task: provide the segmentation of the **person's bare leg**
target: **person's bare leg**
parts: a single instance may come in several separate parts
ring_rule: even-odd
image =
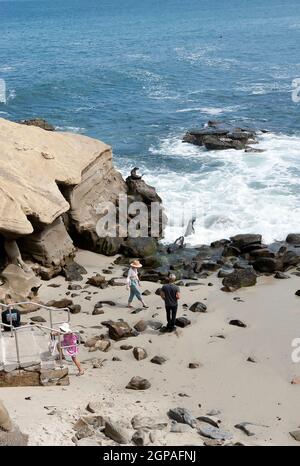
[[[76,357],[72,357],[72,359],[78,370],[78,375],[82,375],[84,374],[84,370],[81,365],[79,359]]]

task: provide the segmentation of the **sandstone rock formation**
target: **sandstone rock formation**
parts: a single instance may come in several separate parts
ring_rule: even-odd
[[[23,434],[15,424],[12,421],[5,407],[0,400],[0,446],[26,446],[28,442],[28,436]]]
[[[54,132],[52,127],[42,120],[25,121],[20,124],[0,119],[0,248],[1,264],[6,256],[9,262],[28,270],[22,258],[29,259],[40,264],[40,269],[35,269],[44,278],[50,278],[61,271],[73,254],[77,245],[96,252],[111,254],[117,253],[126,238],[99,237],[96,229],[97,221],[107,213],[107,206],[115,205],[118,212],[118,200],[120,194],[129,194],[130,202],[142,199],[146,204],[154,200],[161,202],[154,189],[141,180],[125,182],[120,173],[113,167],[111,147],[98,140],[77,134]]]

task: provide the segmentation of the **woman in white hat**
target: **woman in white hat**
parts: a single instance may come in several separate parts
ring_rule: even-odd
[[[144,302],[141,293],[139,289],[140,285],[140,281],[138,275],[138,269],[142,267],[142,265],[138,260],[134,260],[130,265],[130,268],[128,272],[127,281],[127,287],[128,291],[130,288],[130,294],[128,302],[128,307],[130,308],[134,307],[132,305],[133,298],[136,297],[142,304],[144,308],[148,308],[148,307]]]
[[[61,346],[60,350],[66,358],[71,358],[78,370],[78,375],[83,375],[84,371],[82,367],[78,358],[78,351],[79,353],[78,346],[77,335],[71,330],[69,323],[63,323],[59,328],[60,332],[64,335],[61,342]]]

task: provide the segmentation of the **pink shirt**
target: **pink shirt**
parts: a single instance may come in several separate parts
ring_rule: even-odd
[[[66,354],[72,357],[72,356],[76,356],[78,353],[77,341],[77,337],[76,334],[70,333],[64,335],[62,341],[62,347],[68,346],[66,347],[68,348],[62,348],[65,353],[66,351]]]

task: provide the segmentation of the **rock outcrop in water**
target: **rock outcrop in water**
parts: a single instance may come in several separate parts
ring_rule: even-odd
[[[73,255],[77,245],[93,251],[108,254],[116,254],[126,239],[99,237],[96,231],[97,222],[106,212],[107,206],[113,204],[118,211],[119,194],[130,194],[131,201],[141,200],[150,202],[154,199],[161,202],[154,189],[141,180],[135,181],[128,179],[126,184],[121,175],[113,166],[111,147],[98,140],[77,134],[54,132],[53,127],[43,120],[35,120],[25,121],[20,124],[0,119],[0,184],[1,188],[0,229],[1,262],[5,265],[4,257],[8,257],[8,262],[16,264],[28,273],[28,269],[23,258],[41,264],[43,277],[47,278],[59,273]]]
[[[209,150],[224,150],[229,149],[244,150],[248,152],[260,152],[261,150],[249,146],[252,144],[257,144],[256,133],[254,130],[244,128],[236,127],[232,125],[217,121],[210,121],[202,128],[191,129],[184,135],[183,142],[189,143],[200,146],[204,146]]]

